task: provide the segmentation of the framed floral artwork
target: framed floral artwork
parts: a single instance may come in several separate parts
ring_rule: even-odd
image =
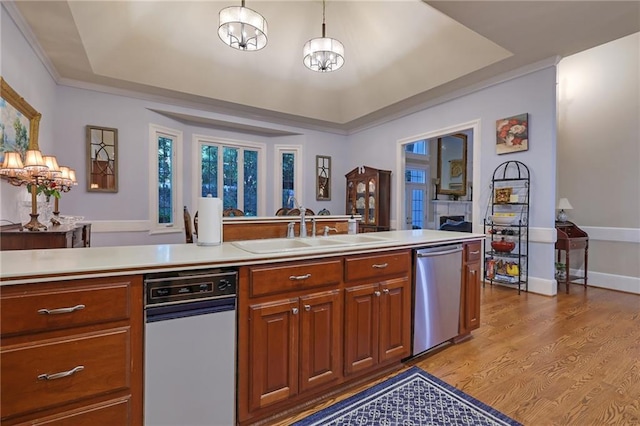
[[[0,77],[0,127],[2,131],[2,136],[0,139],[0,162],[3,160],[5,152],[18,151],[23,159],[26,149],[38,149],[38,137],[39,123],[41,115],[4,80],[4,78]]]
[[[496,150],[497,154],[503,154],[528,150],[528,113],[526,113],[498,120],[497,119],[496,126],[497,137],[496,146]]]

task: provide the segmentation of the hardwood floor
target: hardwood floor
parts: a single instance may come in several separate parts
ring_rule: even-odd
[[[560,291],[556,298],[527,293],[518,294],[513,290],[487,284],[482,290],[481,327],[472,333],[472,338],[407,362],[406,367],[415,365],[526,425],[640,425],[640,296],[591,287],[586,290],[580,285],[572,285],[570,295]],[[316,411],[354,394],[386,378],[351,389],[296,415],[270,423],[279,426],[288,425]]]

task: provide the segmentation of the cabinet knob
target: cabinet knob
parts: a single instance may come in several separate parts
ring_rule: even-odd
[[[386,289],[383,289],[383,293],[385,294],[389,294],[390,292],[388,288],[384,288]]]
[[[381,292],[380,291],[376,291],[375,290],[374,295],[379,297],[381,294]]]
[[[299,311],[298,308],[293,308],[292,310],[292,314],[295,315],[297,315]]]
[[[304,305],[304,307],[306,311],[310,311],[311,307],[310,305]]]

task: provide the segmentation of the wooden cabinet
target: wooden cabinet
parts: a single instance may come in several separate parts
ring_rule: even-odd
[[[238,314],[238,421],[242,424],[249,424],[312,400],[337,388],[346,381],[360,379],[367,373],[372,374],[393,364],[410,355],[411,330],[411,253],[408,249],[365,255],[355,255],[323,259],[240,267],[239,271]]]
[[[409,250],[390,253],[371,255],[352,256],[345,259],[345,279],[346,283],[345,296],[345,375],[355,374],[373,369],[383,364],[409,356],[411,348],[411,256]]]
[[[4,287],[0,299],[1,324],[0,373],[2,399],[1,403],[2,423],[8,425],[25,423],[70,424],[78,425],[103,423],[106,418],[113,424],[142,425],[142,276],[115,277],[8,286]]]
[[[556,274],[557,283],[564,282],[566,292],[569,293],[569,284],[574,281],[578,281],[582,280],[585,288],[587,287],[588,263],[589,237],[587,233],[572,222],[556,222],[555,226],[557,231],[557,238],[555,248],[557,251],[557,264],[564,265],[563,274]],[[570,252],[584,249],[584,273],[580,275],[571,275],[570,254]],[[565,252],[564,263],[562,263],[562,252]]]
[[[464,245],[463,260],[463,272],[461,294],[461,303],[459,329],[460,337],[467,335],[473,330],[479,328],[480,324],[480,297],[481,281],[480,277],[481,261],[481,242],[471,242]]]
[[[358,167],[346,174],[346,183],[347,187],[346,196],[346,214],[361,215],[361,221],[359,225],[360,232],[384,231],[390,230],[390,196],[391,184],[390,180],[391,172],[386,170],[381,170],[366,166]]]
[[[342,258],[302,262],[292,262],[241,268],[240,273],[239,306],[239,341],[238,419],[241,423],[272,413],[288,401],[300,400],[307,393],[338,383],[342,377]]]
[[[38,249],[90,247],[91,225],[87,223],[70,226],[65,225],[51,226],[46,230],[36,231],[32,231],[23,230],[19,227],[7,226],[0,228],[0,250],[17,250]]]

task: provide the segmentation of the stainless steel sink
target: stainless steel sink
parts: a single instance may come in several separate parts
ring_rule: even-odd
[[[370,235],[358,234],[349,234],[345,235],[341,234],[335,236],[327,237],[333,240],[341,241],[348,245],[358,244],[364,244],[379,243],[389,241],[389,239],[384,237]]]

